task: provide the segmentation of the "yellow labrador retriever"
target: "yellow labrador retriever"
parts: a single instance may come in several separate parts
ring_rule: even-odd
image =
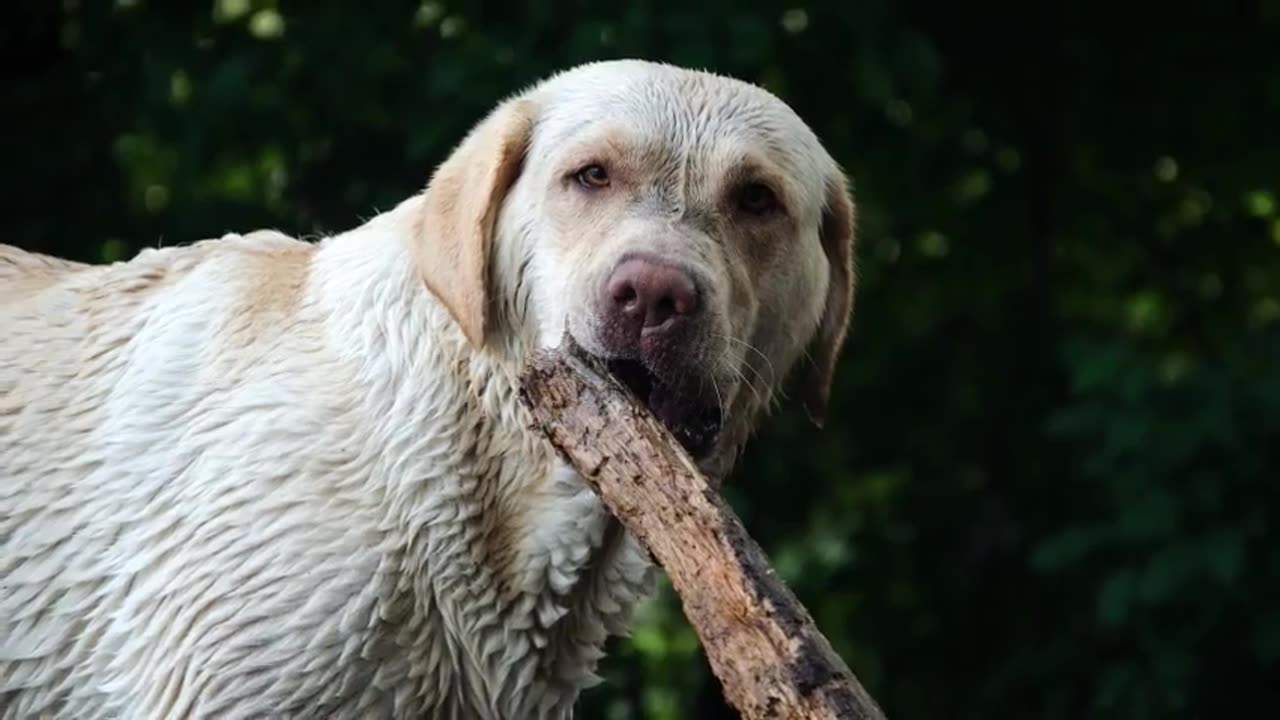
[[[437,170],[424,193],[354,229],[310,245],[268,230],[142,253],[130,262],[91,267],[0,247],[0,718],[565,718],[592,675],[608,634],[621,632],[652,579],[648,557],[531,426],[517,399],[517,376],[533,349],[558,345],[565,332],[608,363],[711,473],[722,476],[795,365],[809,411],[821,416],[852,306],[853,205],[841,170],[791,108],[761,89],[724,77],[635,60],[582,65],[500,104]]]

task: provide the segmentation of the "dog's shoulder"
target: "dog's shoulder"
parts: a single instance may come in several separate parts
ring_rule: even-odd
[[[243,291],[239,293],[243,309],[248,312],[287,315],[294,311],[302,300],[306,283],[310,274],[311,262],[317,246],[274,231],[258,231],[253,233],[222,240],[228,271],[235,274],[235,283]]]

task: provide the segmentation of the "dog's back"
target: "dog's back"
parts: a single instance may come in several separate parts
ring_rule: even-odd
[[[11,303],[34,296],[69,276],[90,267],[84,264],[27,251],[11,246],[0,244],[0,304]]]

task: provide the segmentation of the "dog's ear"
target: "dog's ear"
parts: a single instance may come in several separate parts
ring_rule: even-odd
[[[415,265],[427,287],[444,305],[472,345],[479,348],[484,345],[490,322],[489,266],[496,221],[506,195],[520,173],[531,135],[535,115],[532,101],[517,99],[502,104],[470,132],[444,163],[437,168],[427,187],[413,245]]]
[[[808,366],[803,380],[802,399],[809,417],[818,427],[822,427],[826,418],[835,368],[843,346],[852,311],[855,279],[854,254],[855,214],[852,196],[845,177],[840,175],[828,181],[827,192],[820,230],[821,243],[828,262],[829,282],[825,307],[816,335],[809,352]]]

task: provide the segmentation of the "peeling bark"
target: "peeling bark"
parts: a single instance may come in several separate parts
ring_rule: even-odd
[[[523,376],[521,397],[540,429],[595,490],[615,517],[641,541],[668,575],[729,702],[747,719],[883,719],[883,713],[816,627],[809,613],[777,576],[761,548],[748,535],[740,521],[666,429],[592,358],[580,352],[567,337],[568,351],[548,351],[536,356]]]

